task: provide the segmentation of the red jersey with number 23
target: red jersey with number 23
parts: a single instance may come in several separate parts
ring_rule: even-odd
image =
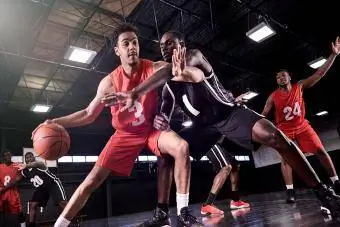
[[[136,100],[133,106],[124,112],[120,112],[122,105],[112,106],[111,108],[112,120],[112,124],[115,129],[122,132],[135,133],[149,133],[153,126],[153,120],[155,116],[156,112],[157,104],[157,91],[155,90],[145,94],[138,100]],[[114,70],[110,75],[114,88],[116,92],[121,92],[130,91],[149,77],[153,75],[153,62],[145,59],[140,59],[140,65],[138,71],[133,76],[128,77],[124,71],[121,65]]]
[[[289,137],[293,136],[293,134],[298,134],[303,131],[309,126],[309,122],[305,118],[305,103],[304,105],[302,86],[297,83],[292,85],[292,89],[289,91],[279,88],[272,93],[271,96],[275,106],[275,122],[277,127],[282,131]]]

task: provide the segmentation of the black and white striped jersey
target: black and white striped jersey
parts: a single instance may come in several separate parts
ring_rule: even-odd
[[[23,177],[28,179],[32,184],[35,188],[40,187],[48,188],[52,185],[56,184],[58,185],[59,183],[61,187],[61,184],[59,178],[57,177],[47,169],[45,170],[38,168],[31,168],[27,169],[24,169],[22,172]]]
[[[161,113],[171,119],[175,104],[179,105],[183,111],[195,121],[195,122],[203,124],[211,124],[226,118],[231,109],[235,104],[235,99],[230,91],[225,89],[213,71],[208,77],[205,77],[203,81],[199,83],[190,83],[173,81],[169,81],[164,85],[162,93],[162,98]]]

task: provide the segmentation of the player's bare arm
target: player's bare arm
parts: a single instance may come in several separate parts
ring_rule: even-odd
[[[104,107],[104,105],[101,101],[101,100],[107,93],[113,89],[112,82],[110,76],[106,76],[106,77],[102,79],[98,87],[96,95],[89,105],[84,109],[63,117],[57,118],[50,120],[48,120],[44,123],[56,123],[61,125],[66,128],[76,127],[86,125],[92,123],[99,115],[102,111]]]
[[[268,116],[273,107],[274,103],[272,99],[272,96],[270,95],[267,100],[263,110],[262,113],[263,116]]]
[[[322,67],[321,67],[311,76],[306,79],[299,82],[303,89],[309,88],[314,86],[321,78],[325,76],[325,75],[328,71],[332,65],[336,57],[340,52],[340,40],[338,36],[335,41],[336,42],[332,42],[332,53]]]
[[[16,168],[18,168],[18,171],[23,171],[25,169],[34,168],[38,168],[44,170],[48,169],[47,168],[44,162],[36,161],[26,164],[22,163],[19,164],[16,164]]]

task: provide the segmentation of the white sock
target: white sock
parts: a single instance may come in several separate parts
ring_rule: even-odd
[[[26,223],[24,222],[22,223],[20,223],[20,227],[26,227]]]
[[[338,176],[336,175],[337,176],[330,177],[330,178],[333,183],[338,180],[339,180]]]
[[[59,216],[59,217],[56,222],[55,221],[54,227],[67,227],[70,223],[70,221],[65,218],[61,216]]]
[[[295,189],[293,187],[293,184],[289,185],[286,185],[287,190],[291,189]]]
[[[189,201],[189,194],[184,194],[176,193],[176,197],[177,209],[177,215],[180,215],[180,212],[183,207],[188,207]]]

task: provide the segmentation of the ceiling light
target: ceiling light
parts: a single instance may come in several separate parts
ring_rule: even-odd
[[[276,34],[276,33],[267,23],[263,22],[262,22],[247,32],[246,35],[251,39],[259,43],[272,36]]]
[[[182,126],[187,127],[189,127],[194,123],[190,120],[186,121],[185,120],[182,124]]]
[[[52,108],[52,106],[51,105],[39,104],[34,104],[31,108],[30,110],[34,112],[45,113],[49,112]]]
[[[308,64],[311,68],[316,69],[320,67],[327,61],[324,57],[320,57],[320,58],[314,60],[308,63]]]
[[[65,56],[65,59],[67,59],[71,61],[88,64],[93,60],[97,53],[94,51],[77,47],[74,46],[70,46]]]
[[[315,115],[320,116],[328,115],[328,111],[322,111],[320,112],[319,112]]]

